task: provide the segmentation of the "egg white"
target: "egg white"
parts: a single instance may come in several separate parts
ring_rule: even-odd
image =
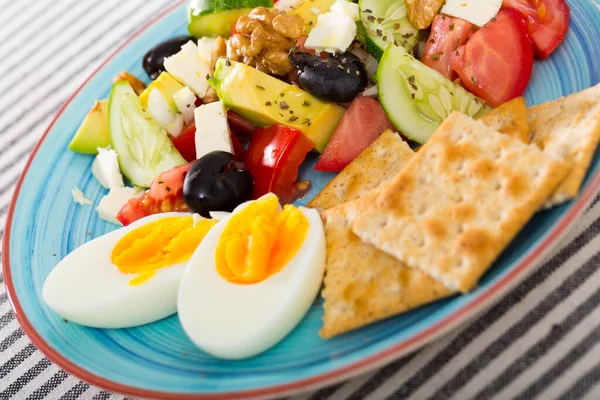
[[[233,284],[222,278],[216,270],[215,251],[222,232],[229,218],[220,221],[207,235],[190,260],[182,278],[178,296],[178,315],[185,332],[197,346],[208,353],[220,358],[229,359],[242,359],[254,356],[272,347],[287,335],[300,321],[306,313],[319,292],[324,273],[326,253],[325,236],[321,219],[316,210],[300,208],[310,223],[306,238],[296,254],[282,270],[259,283],[248,285]]]
[[[192,213],[165,213],[146,217],[129,225],[88,242],[67,255],[49,274],[43,286],[43,298],[47,305],[64,319],[83,325],[100,328],[126,328],[153,322],[169,316],[176,312],[177,294],[180,282],[186,263],[180,263],[157,270],[155,275],[148,280],[136,286],[130,286],[129,281],[138,275],[122,273],[111,261],[111,253],[118,241],[129,232],[146,224],[163,218],[192,216]]]

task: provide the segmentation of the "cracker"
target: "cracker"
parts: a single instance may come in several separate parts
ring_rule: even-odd
[[[369,146],[325,187],[308,205],[309,207],[327,209],[344,202],[353,200],[369,192],[380,184],[391,180],[414,154],[406,142],[396,133],[386,130]]]
[[[525,101],[523,97],[518,97],[499,106],[482,117],[479,120],[492,129],[511,136],[520,140],[524,143],[530,144],[530,130],[528,122],[528,115]]]
[[[567,160],[573,165],[566,178],[552,195],[545,207],[549,207],[560,204],[575,197],[578,193],[594,155],[600,139],[600,84],[581,92],[533,107],[528,110],[529,123],[531,127],[532,141],[547,154]]]
[[[392,255],[409,266],[425,272],[451,289],[466,292],[472,289],[494,260],[545,201],[568,171],[568,165],[563,161],[547,156],[536,147],[527,145],[507,135],[501,134],[462,114],[454,112],[442,123],[437,131],[394,180],[380,194],[374,203],[366,204],[351,229],[364,241]]]
[[[352,233],[350,227],[362,204],[373,201],[376,194],[371,194],[352,202],[339,205],[322,212],[327,240],[327,254],[326,273],[322,295],[325,300],[324,307],[323,327],[320,332],[322,337],[329,338],[409,310],[450,295],[451,291],[425,273],[408,267],[393,257],[362,241]]]

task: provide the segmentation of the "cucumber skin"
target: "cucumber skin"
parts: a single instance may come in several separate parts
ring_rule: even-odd
[[[216,37],[217,36],[229,37],[230,33],[229,30],[231,26],[240,16],[248,14],[253,8],[262,7],[272,8],[274,3],[273,0],[191,0],[188,5],[187,15],[188,19],[188,30],[191,35],[197,38],[208,36]],[[219,21],[219,25],[227,27],[227,33],[224,28],[210,27],[205,22],[210,18]],[[218,13],[226,13],[230,14],[225,22],[221,19],[225,16],[219,16]],[[191,3],[194,3],[194,8],[192,9]],[[232,13],[232,11],[238,11],[239,13]],[[211,16],[208,18],[202,17]]]
[[[368,33],[368,30],[360,18],[357,23],[357,37],[360,42],[364,45],[368,53],[379,62],[380,62],[384,52],[380,48],[370,37]]]
[[[386,74],[382,74],[382,69],[387,63],[387,59],[392,57],[391,50],[393,50],[394,46],[390,44],[384,53],[377,72],[378,78],[377,86],[379,93],[379,100],[386,114],[392,123],[401,134],[413,141],[422,145],[427,141],[443,121],[428,121],[419,115],[417,122],[407,123],[409,119],[398,113],[398,105],[390,106],[386,99],[393,90],[389,84],[384,82]],[[458,90],[462,89],[467,93],[481,102],[483,106],[476,114],[471,117],[475,118],[481,117],[492,109],[482,100],[478,98],[459,86]],[[443,76],[436,71],[431,70],[433,74]],[[405,112],[414,112],[406,107]],[[404,91],[401,89],[396,89],[395,93]],[[423,132],[429,132],[428,136],[423,135]],[[410,129],[406,129],[408,124],[412,125]],[[415,127],[419,133],[415,135]],[[430,68],[423,64],[423,67]],[[402,49],[400,46],[395,48]],[[410,56],[407,52],[406,55]]]
[[[144,188],[149,188],[151,183],[157,175],[151,179],[138,180],[130,173],[128,164],[124,159],[119,152],[119,141],[114,141],[114,131],[112,128],[111,110],[119,105],[114,104],[116,98],[120,94],[117,92],[124,90],[130,90],[135,96],[135,93],[128,82],[124,81],[120,81],[115,83],[112,88],[109,99],[108,111],[109,129],[110,137],[113,148],[117,151],[120,169],[122,173],[133,185]],[[168,148],[163,152],[164,158],[162,163],[163,170],[162,172],[180,166],[185,165],[187,162],[174,147],[170,139],[167,136]]]
[[[359,4],[360,14],[359,20],[357,22],[357,38],[365,47],[370,54],[379,62],[380,62],[383,55],[385,51],[385,47],[382,47],[376,42],[372,39],[367,27],[363,21],[362,16],[362,5],[364,5],[362,2],[357,0],[358,4]],[[417,41],[411,47],[399,46],[404,48],[407,52],[412,52],[412,48],[416,45]],[[418,34],[418,31],[415,27],[415,34]]]

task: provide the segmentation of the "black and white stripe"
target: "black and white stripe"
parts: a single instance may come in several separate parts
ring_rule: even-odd
[[[358,399],[503,399],[600,398],[600,360],[597,356],[600,346],[600,254],[600,204],[597,199],[560,247],[522,283],[479,317],[431,344],[382,368],[330,387],[294,396],[293,400]],[[30,152],[61,105],[103,59],[144,22],[169,4],[169,0],[87,1],[61,0],[16,1],[0,0],[0,145],[0,227],[4,226],[7,209],[14,186]],[[102,391],[72,377],[51,363],[32,345],[19,327],[11,311],[4,287],[0,285],[0,399],[117,399],[121,396]]]

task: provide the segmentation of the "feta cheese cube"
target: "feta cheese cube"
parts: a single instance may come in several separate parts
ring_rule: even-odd
[[[190,41],[181,47],[181,51],[164,60],[164,66],[167,71],[183,84],[187,86],[199,97],[204,97],[208,88],[209,84],[206,77],[209,73],[209,63],[198,56],[198,48],[193,41]]]
[[[484,25],[497,15],[502,5],[502,0],[447,0],[445,4],[441,9],[441,13],[454,17],[460,18],[470,22],[475,25],[480,27]]]
[[[221,150],[226,152],[233,153],[233,148],[231,139],[231,135],[228,123],[226,110],[222,101],[219,101],[199,106],[195,111],[195,121],[196,131],[195,136],[196,158],[199,159],[204,155],[213,151]]]
[[[123,206],[131,199],[140,196],[143,192],[143,190],[138,188],[124,187],[115,187],[106,195],[101,199],[99,204],[96,209],[101,219],[116,224],[120,224],[116,217]]]
[[[165,128],[169,134],[173,136],[174,137],[179,137],[181,134],[183,130],[184,124],[184,119],[182,114],[178,113],[174,116],[174,117],[171,123],[168,124]]]
[[[83,206],[92,204],[92,201],[86,198],[81,190],[77,187],[76,187],[72,189],[71,194],[72,192],[73,201],[78,204]]]
[[[213,49],[217,39],[215,38],[201,37],[203,38],[198,39],[197,45],[198,51],[198,56],[205,62],[210,65],[212,54]]]
[[[302,2],[302,0],[280,0],[273,6],[276,8],[282,11],[290,12],[297,8]]]
[[[123,177],[120,171],[118,160],[118,155],[115,150],[107,148],[98,148],[98,154],[95,158],[92,165],[92,174],[104,188],[111,189],[117,187],[124,187]]]
[[[195,94],[187,87],[184,87],[173,94],[173,99],[179,111],[183,116],[185,125],[190,122],[194,119],[194,114],[196,98]]]
[[[318,16],[318,21],[306,40],[305,47],[316,50],[317,52],[324,51],[331,53],[341,52],[345,52],[355,39],[357,29],[355,21],[350,16],[330,13],[325,13]]]
[[[166,128],[166,126],[172,123],[174,118],[177,113],[177,110],[171,107],[171,106],[165,97],[160,90],[155,87],[151,91],[148,97],[148,102],[147,107],[148,111],[151,115],[158,123],[161,127]]]
[[[358,4],[345,0],[338,0],[331,6],[330,11],[331,13],[339,15],[344,15],[348,16],[354,20],[354,21],[358,20],[359,16],[359,9]]]

